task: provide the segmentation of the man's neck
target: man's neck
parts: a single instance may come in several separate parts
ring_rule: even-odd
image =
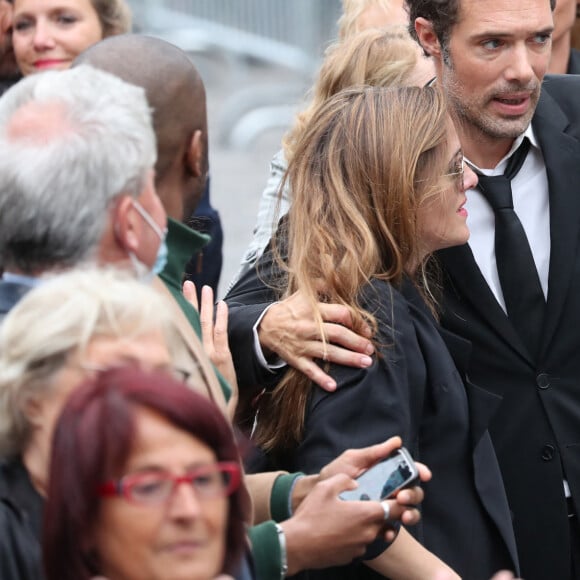
[[[471,162],[481,169],[493,169],[509,151],[513,145],[515,139],[511,138],[498,138],[485,134],[481,131],[473,127],[462,126],[458,128],[458,133],[464,156]]]
[[[563,35],[552,44],[551,57],[548,73],[553,74],[567,74],[570,57],[571,43],[571,31]]]

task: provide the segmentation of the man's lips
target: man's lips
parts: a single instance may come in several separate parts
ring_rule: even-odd
[[[515,115],[523,114],[528,111],[531,101],[532,92],[519,92],[517,93],[506,93],[494,96],[492,100],[499,109],[506,114]]]

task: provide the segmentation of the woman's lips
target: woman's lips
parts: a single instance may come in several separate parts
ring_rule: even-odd
[[[50,68],[61,65],[67,61],[64,59],[42,59],[34,62],[34,67],[37,69],[43,69]]]

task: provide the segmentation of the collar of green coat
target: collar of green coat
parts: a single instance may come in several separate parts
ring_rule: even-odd
[[[193,255],[202,249],[210,240],[209,236],[202,234],[171,218],[168,218],[166,243],[168,248],[168,256],[167,263],[162,273],[161,277],[168,283],[176,287],[181,291],[182,280],[185,267],[187,263]]]

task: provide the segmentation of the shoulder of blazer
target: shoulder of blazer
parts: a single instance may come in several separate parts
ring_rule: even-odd
[[[577,75],[580,74],[580,50],[572,48],[570,52],[570,58],[569,60],[567,74],[573,74]]]
[[[555,113],[558,109],[563,113],[572,129],[572,133],[580,136],[580,75],[546,75],[542,87],[542,92],[536,113],[538,115],[544,115],[548,116]]]

